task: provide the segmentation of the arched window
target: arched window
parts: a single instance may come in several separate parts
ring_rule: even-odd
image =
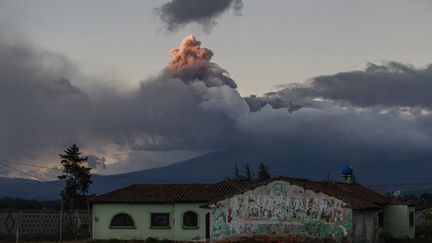
[[[134,228],[135,226],[134,222],[131,216],[125,213],[119,213],[112,218],[110,225],[110,227],[114,227],[115,228],[117,227],[122,228]]]
[[[187,211],[189,212],[184,213],[183,218],[183,226],[186,227],[198,227],[198,217],[196,213],[191,211]]]

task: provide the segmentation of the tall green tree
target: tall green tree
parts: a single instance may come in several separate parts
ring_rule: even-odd
[[[234,169],[234,179],[235,181],[239,181],[241,180],[241,176],[239,171],[237,163],[236,162]]]
[[[242,179],[242,177],[239,170],[237,163],[235,163],[234,168],[234,175],[231,177],[226,177],[226,180],[231,181],[241,181]]]
[[[245,181],[251,184],[254,182],[254,176],[250,168],[249,164],[245,164],[247,165],[244,165],[244,175],[242,177],[242,181]]]
[[[64,189],[60,192],[60,196],[68,203],[71,208],[75,209],[78,205],[82,205],[83,202],[85,202],[89,188],[92,183],[90,171],[91,169],[88,165],[87,161],[87,157],[81,157],[82,153],[79,151],[79,147],[75,144],[69,148],[64,151],[64,154],[60,154],[61,162],[63,169],[63,174],[57,178],[64,181],[65,185]]]
[[[271,179],[271,175],[270,175],[268,166],[265,165],[261,162],[259,166],[258,176],[257,181],[260,182],[266,181]]]

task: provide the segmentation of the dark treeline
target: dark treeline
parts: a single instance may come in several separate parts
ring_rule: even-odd
[[[40,201],[32,199],[14,198],[8,197],[4,197],[6,198],[0,198],[0,209],[5,209],[26,210],[56,210],[60,209],[61,204],[60,200],[54,201]]]
[[[425,193],[427,192],[417,195],[413,194],[409,194],[402,197],[402,198],[407,200],[416,201],[419,205],[420,206],[424,205],[427,206],[432,206],[432,193]]]
[[[271,179],[271,177],[268,166],[267,166],[262,163],[261,162],[258,168],[258,173],[256,177],[250,168],[249,164],[247,164],[243,165],[243,172],[240,172],[240,171],[237,164],[235,164],[234,169],[234,173],[233,177],[227,178],[227,180],[234,181],[243,182],[251,184],[262,182],[266,181]]]

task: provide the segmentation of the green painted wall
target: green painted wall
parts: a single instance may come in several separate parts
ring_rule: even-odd
[[[200,204],[183,204],[93,204],[93,239],[145,239],[149,237],[169,239],[172,240],[184,240],[205,239],[205,231],[206,227],[205,216],[209,211],[207,209],[199,208]],[[111,219],[118,213],[127,213],[133,218],[136,227],[133,229],[114,229],[110,228]],[[151,228],[151,213],[170,213],[170,229],[157,229]],[[194,211],[198,216],[198,228],[190,229],[183,228],[183,214],[188,211]]]
[[[384,206],[384,225],[383,229],[385,233],[394,238],[415,238],[415,225],[411,227],[409,223],[409,217],[410,212],[414,212],[414,208],[409,206],[405,204],[391,204]]]

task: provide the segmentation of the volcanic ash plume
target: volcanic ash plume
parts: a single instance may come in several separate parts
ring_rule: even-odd
[[[206,48],[201,47],[201,42],[197,40],[195,36],[191,35],[188,35],[181,41],[180,48],[172,49],[170,55],[171,56],[170,67],[175,68],[173,69],[178,69],[184,66],[191,65],[196,65],[200,63],[207,64],[213,55],[212,51]]]
[[[225,74],[227,74],[226,70],[220,68],[217,64],[210,62],[213,55],[213,52],[207,48],[201,47],[201,42],[197,40],[195,36],[189,35],[182,40],[179,48],[173,49],[170,53],[171,59],[166,70],[171,77],[179,78],[186,83],[188,83],[199,80],[205,83],[209,87],[216,87],[224,85],[228,85],[232,88],[237,88],[236,83]]]

